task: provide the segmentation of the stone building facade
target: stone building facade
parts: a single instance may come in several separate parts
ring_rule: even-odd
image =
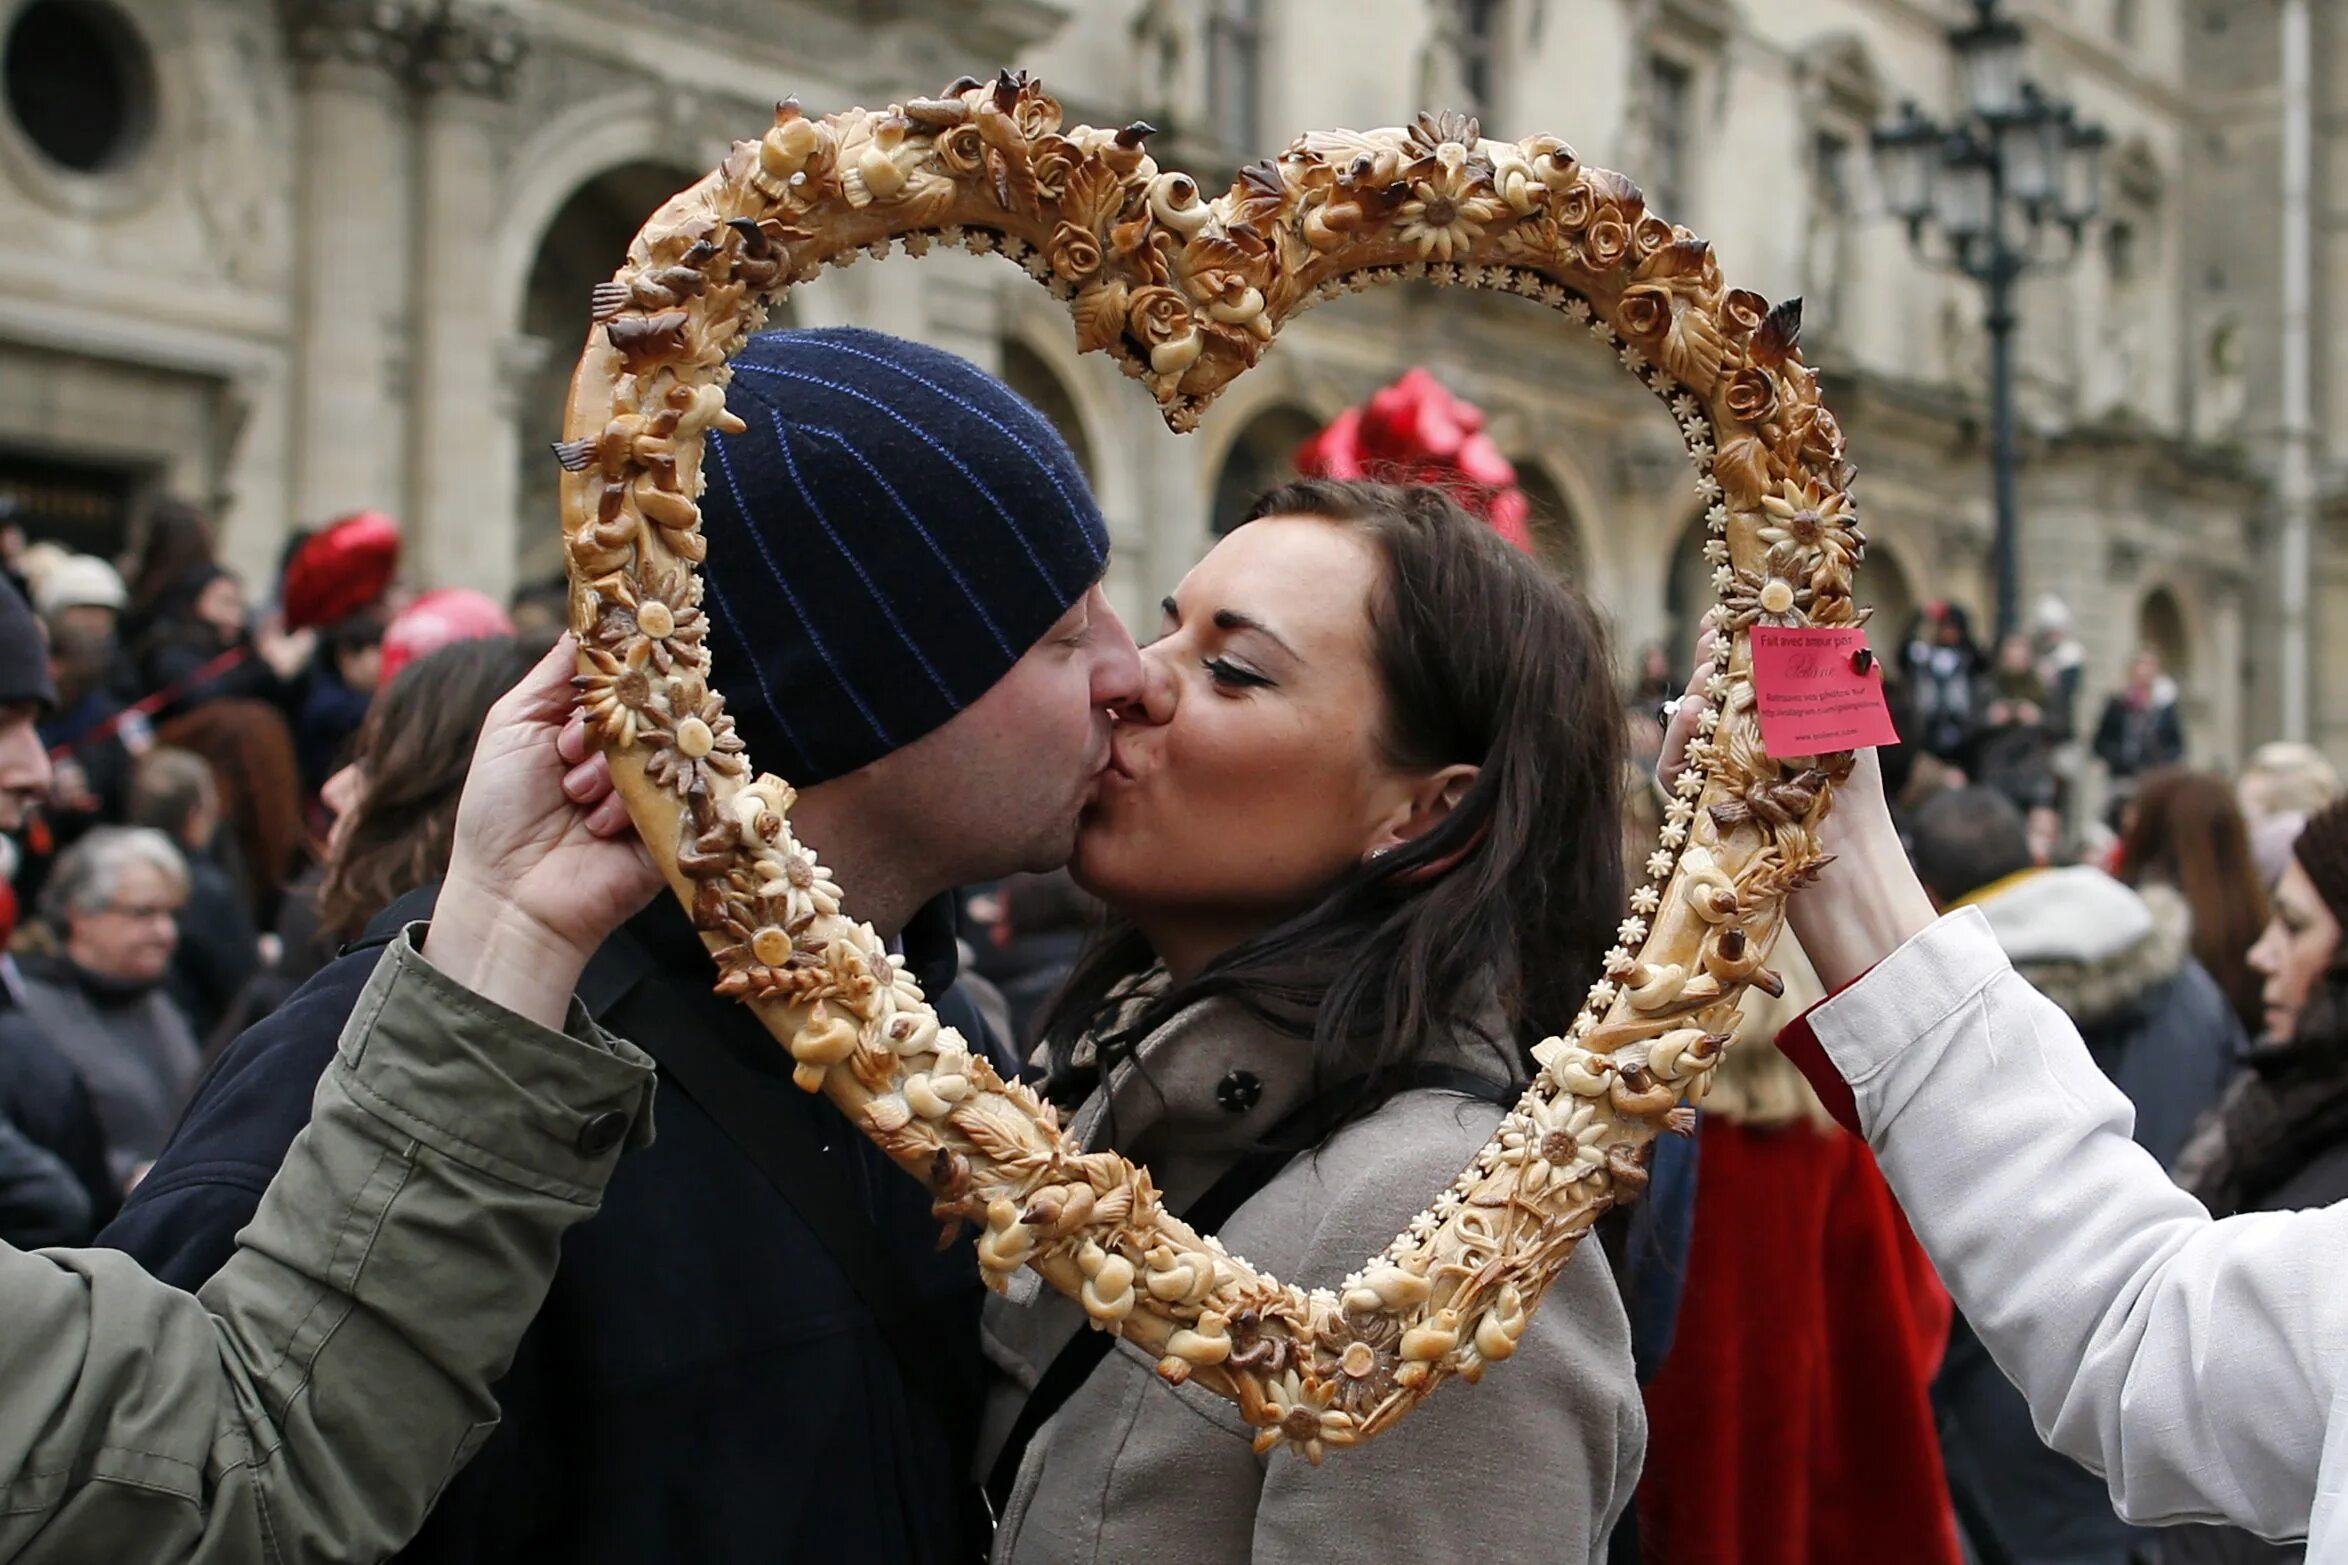
[[[1807,301],[1807,343],[1863,470],[1859,498],[1876,546],[1862,580],[1892,634],[1923,598],[1989,601],[1985,354],[1975,290],[1920,263],[1872,190],[1866,131],[1903,97],[1945,111],[1958,89],[1942,30],[1968,8],[1955,0],[816,0],[812,0],[0,0],[0,37],[41,45],[39,68],[14,62],[0,122],[0,487],[34,529],[119,548],[150,496],[171,491],[213,506],[232,560],[265,577],[288,531],[363,506],[402,517],[417,579],[505,591],[558,565],[549,455],[590,285],[608,274],[638,221],[794,92],[813,109],[896,99],[1008,61],[1038,72],[1079,120],[1158,124],[1155,152],[1213,185],[1303,128],[1395,122],[1422,105],[1471,108],[1494,135],[1553,131],[1646,184],[1654,207],[1713,240],[1734,283]],[[2023,306],[2024,584],[2068,600],[2106,684],[2141,640],[2158,645],[2183,684],[2196,758],[2226,764],[2272,729],[2268,401],[2276,322],[2256,306],[2272,264],[2272,0],[2032,0],[2033,72],[2114,132],[2105,214],[2073,267],[2029,284]],[[932,340],[993,366],[1062,424],[1094,477],[1118,543],[1111,590],[1138,620],[1314,426],[1417,362],[1484,407],[1537,502],[1545,548],[1608,609],[1625,648],[1683,634],[1704,590],[1695,495],[1667,418],[1609,359],[1524,301],[1395,288],[1325,306],[1291,324],[1273,355],[1180,440],[1106,360],[1078,358],[1061,308],[1008,265],[960,254],[846,270],[796,292],[794,321],[855,321]],[[2348,646],[2319,686],[2321,737],[2348,751]],[[2348,552],[2324,553],[2326,620],[2348,622]],[[2330,397],[2328,460],[2348,456],[2348,397]],[[2239,241],[2246,257],[2212,282],[2212,250]],[[2348,345],[2322,359],[2348,388]],[[2213,54],[2214,13],[2240,18]]]

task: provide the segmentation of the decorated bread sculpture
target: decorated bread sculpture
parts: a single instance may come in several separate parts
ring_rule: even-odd
[[[1311,1460],[1382,1432],[1449,1377],[1474,1381],[1512,1353],[1545,1291],[1601,1213],[1643,1187],[1649,1143],[1703,1097],[1747,986],[1777,987],[1765,963],[1787,895],[1820,867],[1818,830],[1849,755],[1779,760],[1763,753],[1749,680],[1751,627],[1856,624],[1851,572],[1862,555],[1842,437],[1797,349],[1800,307],[1725,287],[1709,244],[1647,209],[1639,187],[1548,136],[1499,143],[1460,114],[1422,115],[1408,128],[1308,133],[1213,197],[1148,154],[1149,127],[1063,128],[1059,106],[1035,81],[1009,74],[898,104],[813,118],[786,100],[769,128],[655,213],[592,301],[593,325],[569,395],[561,495],[583,703],[636,823],[716,958],[719,992],[750,1006],[789,1051],[800,1087],[822,1092],[932,1193],[942,1223],[978,1225],[978,1257],[990,1285],[1029,1265],[1109,1329],[1158,1356],[1160,1375],[1226,1394],[1259,1431],[1259,1451],[1286,1444]],[[1282,322],[1322,298],[1415,279],[1517,293],[1587,329],[1666,405],[1693,463],[1722,625],[1701,732],[1585,1007],[1535,1050],[1541,1072],[1467,1169],[1334,1290],[1283,1284],[1165,1212],[1147,1169],[1070,1144],[1049,1104],[998,1074],[948,1027],[790,826],[794,790],[744,754],[704,645],[699,507],[706,436],[742,428],[724,406],[729,357],[787,289],[831,265],[941,244],[1005,256],[1069,303],[1082,348],[1113,354],[1180,433],[1266,352]]]

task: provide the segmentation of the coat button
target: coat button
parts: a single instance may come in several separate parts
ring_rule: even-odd
[[[598,1157],[618,1146],[627,1134],[630,1122],[628,1115],[619,1111],[607,1111],[590,1117],[580,1130],[576,1142],[577,1151],[588,1157]]]
[[[1263,1091],[1263,1083],[1254,1073],[1241,1069],[1233,1069],[1222,1078],[1216,1088],[1216,1099],[1224,1110],[1233,1114],[1245,1114],[1260,1101]]]

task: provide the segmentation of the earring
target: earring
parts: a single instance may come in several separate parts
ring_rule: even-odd
[[[1373,863],[1387,856],[1393,849],[1394,844],[1385,844],[1372,849],[1365,856],[1365,862]]]

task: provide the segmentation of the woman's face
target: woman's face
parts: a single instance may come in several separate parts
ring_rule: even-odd
[[[1142,652],[1141,700],[1121,713],[1113,730],[1111,764],[1082,820],[1071,867],[1078,882],[1154,934],[1153,926],[1220,924],[1238,939],[1310,905],[1336,877],[1388,840],[1412,817],[1414,777],[1385,760],[1377,739],[1386,704],[1372,658],[1368,606],[1383,569],[1373,546],[1341,524],[1311,517],[1269,517],[1242,526],[1216,545],[1166,601],[1162,635]]]
[[[200,591],[194,606],[196,616],[226,640],[233,640],[244,631],[246,624],[246,606],[241,585],[233,576],[222,575],[213,578]]]
[[[2266,1036],[2279,1039],[2293,1038],[2301,1010],[2319,978],[2331,964],[2339,946],[2341,926],[2295,857],[2288,863],[2274,894],[2272,918],[2248,954],[2248,964],[2265,978],[2262,994]]]

